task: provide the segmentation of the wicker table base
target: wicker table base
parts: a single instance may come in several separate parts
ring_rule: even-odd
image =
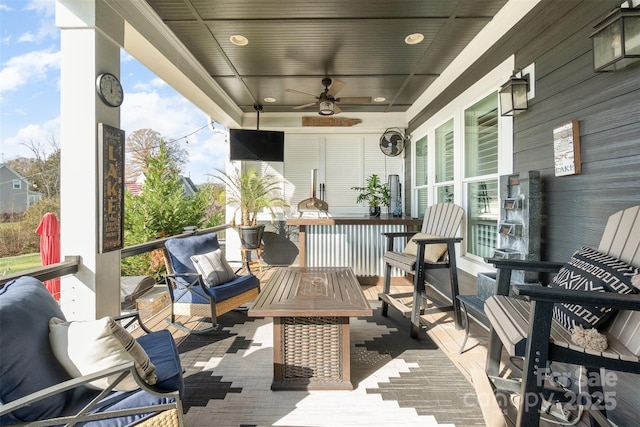
[[[299,390],[338,389],[349,390],[353,389],[350,379],[350,362],[349,317],[282,317],[274,319],[274,379],[272,385],[272,390]]]
[[[370,316],[372,312],[352,271],[347,268],[293,268],[277,269],[249,311],[249,316],[272,316],[274,320],[274,377],[271,390],[353,390],[350,380],[350,353],[349,316]]]

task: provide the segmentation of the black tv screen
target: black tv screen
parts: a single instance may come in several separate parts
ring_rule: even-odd
[[[273,162],[284,162],[284,132],[280,131],[247,130],[245,129],[230,129],[230,160],[260,161]]]

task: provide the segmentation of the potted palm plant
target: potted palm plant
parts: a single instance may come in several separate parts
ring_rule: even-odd
[[[357,203],[366,202],[368,203],[370,216],[380,216],[381,212],[381,206],[389,206],[391,198],[389,188],[384,184],[381,181],[377,174],[371,174],[366,180],[366,187],[351,187],[352,190],[360,191],[357,197]]]
[[[226,203],[235,207],[232,223],[238,230],[243,248],[248,249],[256,249],[260,247],[264,226],[257,224],[257,214],[267,208],[274,217],[276,208],[283,208],[287,206],[286,202],[280,195],[278,181],[272,175],[259,175],[255,168],[244,170],[236,169],[231,175],[219,169],[217,177],[226,185]],[[240,210],[240,225],[236,225],[236,215]]]

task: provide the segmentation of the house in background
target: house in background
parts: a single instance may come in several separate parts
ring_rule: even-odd
[[[183,193],[185,197],[189,197],[195,195],[199,191],[197,187],[190,177],[186,177],[180,174],[179,178],[183,188]],[[132,182],[125,182],[125,188],[130,191],[134,195],[138,195],[142,194],[145,177],[142,173],[139,178]]]
[[[25,178],[15,171],[5,163],[0,163],[0,216],[6,216],[14,214],[22,214],[32,205],[36,202],[42,199],[42,194],[38,192],[30,190],[30,183]]]

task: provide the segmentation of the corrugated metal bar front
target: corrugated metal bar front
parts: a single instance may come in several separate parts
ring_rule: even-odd
[[[333,266],[350,266],[357,276],[384,276],[384,268],[383,255],[386,249],[386,238],[381,234],[387,232],[399,232],[407,230],[404,225],[333,225],[329,226],[317,225],[311,225],[307,227],[306,238],[306,265],[310,267]],[[402,250],[407,240],[403,239],[395,239],[396,250]],[[397,269],[392,268],[392,276],[400,276],[404,273]]]

